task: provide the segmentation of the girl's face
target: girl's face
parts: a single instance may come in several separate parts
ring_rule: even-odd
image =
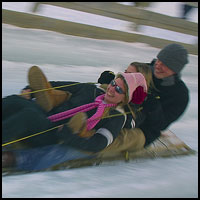
[[[129,65],[125,71],[125,73],[137,73],[137,70],[135,66],[131,65]]]
[[[125,99],[125,86],[123,80],[120,78],[116,78],[118,79],[113,80],[108,86],[105,96],[104,100],[105,100],[106,103],[114,104],[118,104],[124,101]]]

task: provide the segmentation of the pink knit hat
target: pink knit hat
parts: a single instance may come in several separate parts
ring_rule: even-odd
[[[129,102],[133,101],[131,102],[138,104],[142,103],[144,99],[147,95],[147,88],[146,81],[143,75],[144,74],[138,73],[125,73],[121,72],[117,74],[119,74],[123,76],[125,80],[128,87],[128,94]],[[136,93],[137,91],[137,95]]]

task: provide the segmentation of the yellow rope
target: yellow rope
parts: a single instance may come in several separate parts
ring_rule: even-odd
[[[82,83],[77,82],[79,83],[68,84],[70,85],[65,85],[54,87],[49,88],[45,89],[38,90],[30,92],[20,94],[18,95],[23,95],[35,93],[45,91],[56,89],[61,88],[72,86],[77,85]],[[96,84],[94,83],[88,82],[88,84]]]
[[[47,132],[58,128],[62,126],[63,126],[63,124],[58,126],[57,126],[46,130],[38,133],[36,133],[32,135],[21,138],[13,141],[2,144],[2,147],[15,143],[19,142],[23,140],[25,140],[32,137],[39,135],[40,135]],[[100,118],[101,119],[109,118],[119,116],[124,114],[122,113],[118,114],[115,114],[107,116]],[[132,112],[126,112],[128,113],[124,113],[126,114],[130,114]]]
[[[60,125],[49,129],[35,134],[21,138],[7,143],[2,144],[2,147],[7,146],[7,145],[15,143],[29,138],[42,134],[55,129],[60,127],[63,125]]]

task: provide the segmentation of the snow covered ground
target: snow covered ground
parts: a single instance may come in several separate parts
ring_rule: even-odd
[[[185,198],[189,197],[198,198],[198,154],[189,156],[132,161],[128,163],[122,162],[116,162],[94,167],[87,167],[79,169],[66,170],[54,172],[48,172],[6,177],[2,177],[2,197],[7,198],[11,197],[16,198],[80,198],[87,197],[91,198],[104,197],[109,197],[156,198],[173,197]],[[97,40],[66,35],[48,31],[18,28],[13,26],[2,24],[2,97],[12,94],[18,94],[20,90],[27,84],[27,72],[29,67],[33,65],[38,65],[43,69],[49,80],[69,80],[85,82],[95,82],[102,71],[109,69],[115,72],[123,71],[128,64],[134,61],[149,62],[156,56],[160,49],[153,48],[145,44],[118,42],[120,41]],[[183,71],[182,76],[190,91],[190,103],[184,115],[176,122],[169,127],[174,133],[193,149],[198,151],[198,56],[190,55],[189,58],[190,62]],[[178,7],[178,2],[158,2],[152,9],[156,9],[166,14],[163,10],[170,11],[174,17]],[[18,10],[22,9],[28,13],[31,3],[25,2],[11,2],[7,3],[3,3],[3,8]],[[62,12],[50,6],[48,13],[57,15]],[[115,26],[117,29],[126,27],[117,22],[111,21],[109,26]],[[88,15],[85,20],[89,22],[93,18]],[[104,24],[108,24],[106,20],[110,19],[105,18],[99,21],[104,20]],[[70,16],[78,17],[71,11]],[[183,40],[188,38],[177,36]],[[196,15],[192,18],[197,21]],[[84,18],[79,15],[79,20]]]

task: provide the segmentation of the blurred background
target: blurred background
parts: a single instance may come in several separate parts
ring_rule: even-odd
[[[198,2],[117,2],[37,2],[33,3],[19,2],[15,4],[7,2],[3,2],[2,22],[22,27],[44,29],[77,36],[101,39],[117,40],[129,42],[137,42],[146,43],[154,47],[162,48],[165,45],[172,41],[177,41],[183,44],[192,53],[197,54],[198,34]]]
[[[18,94],[27,83],[27,72],[31,65],[39,65],[45,73],[49,80],[68,80],[84,82],[96,82],[101,73],[105,70],[111,70],[116,73],[123,70],[132,62],[150,62],[165,45],[173,42],[180,43],[189,50],[189,63],[182,72],[182,78],[190,90],[190,102],[183,116],[168,128],[193,149],[197,151],[196,155],[130,161],[126,163],[122,161],[109,163],[98,166],[52,172],[44,172],[12,176],[2,177],[2,198],[65,198],[82,198],[86,197],[93,198],[103,197],[148,198],[198,198],[198,192],[198,62],[198,2],[192,2],[2,2],[2,97],[13,94]]]

